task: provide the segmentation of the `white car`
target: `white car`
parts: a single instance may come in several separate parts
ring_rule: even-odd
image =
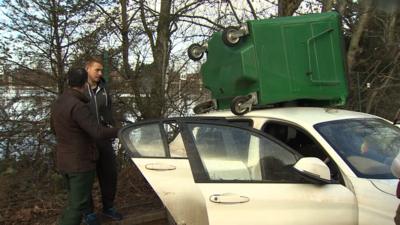
[[[396,197],[396,189],[398,181],[391,172],[391,163],[400,150],[400,129],[384,119],[372,115],[336,109],[300,107],[287,107],[252,111],[242,116],[236,116],[228,111],[218,111],[191,118],[177,118],[140,122],[124,128],[119,135],[124,146],[131,154],[133,161],[158,195],[168,210],[176,225],[211,225],[312,224],[369,224],[374,225],[395,224],[394,218],[400,202]]]

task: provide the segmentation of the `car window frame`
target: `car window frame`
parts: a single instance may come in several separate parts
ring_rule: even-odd
[[[168,145],[167,141],[167,137],[164,131],[163,122],[164,120],[160,120],[152,119],[154,120],[141,121],[131,124],[120,129],[119,133],[118,131],[118,136],[120,140],[123,147],[124,151],[129,157],[134,158],[159,158],[161,159],[166,158],[170,158],[169,148]],[[126,142],[123,137],[125,137],[124,132],[125,134],[126,130],[130,130],[133,128],[137,128],[142,127],[146,125],[152,125],[154,124],[158,125],[159,128],[161,133],[161,137],[165,154],[165,156],[142,156],[135,152],[130,150],[130,146]]]
[[[191,123],[195,123],[193,120],[187,120],[183,119],[184,132],[182,132],[182,135],[185,135],[184,142],[188,146],[186,147],[190,165],[192,169],[193,176],[195,183],[294,183],[292,182],[274,182],[263,180],[258,181],[246,180],[211,180],[208,176],[206,170],[203,165],[191,132],[187,125]],[[200,120],[195,122],[198,124],[202,124],[217,125],[236,128],[248,131],[253,135],[257,136],[260,138],[265,138],[274,143],[278,145],[295,156],[296,162],[300,159],[299,154],[294,150],[289,147],[285,144],[261,131],[252,127],[239,126],[232,123],[225,121],[202,121]],[[301,182],[295,182],[298,183],[303,183]]]
[[[267,119],[261,127],[260,130],[264,132],[265,126],[267,126],[267,124],[272,122],[273,123],[284,125],[285,125],[294,129],[298,130],[302,132],[315,143],[319,146],[318,147],[324,151],[325,155],[331,158],[332,158],[330,155],[317,139],[307,131],[307,129],[300,125],[296,123],[290,121],[279,119],[273,119],[267,118]],[[297,151],[298,150],[294,149],[287,144],[274,137],[274,138],[286,145],[290,148],[297,152]],[[274,136],[270,135],[271,136],[273,137]],[[315,130],[314,126],[313,127]]]
[[[250,127],[253,125],[252,120],[244,119],[236,120],[228,119],[224,117],[219,117],[205,116],[203,117],[185,117],[187,118],[179,117],[174,117],[163,119],[154,119],[139,121],[128,125],[120,129],[118,133],[118,137],[124,137],[123,133],[127,130],[137,127],[154,124],[158,124],[159,130],[161,132],[161,136],[164,150],[165,156],[142,156],[135,153],[129,150],[130,148],[123,138],[120,138],[124,151],[129,157],[134,158],[148,158],[169,159],[188,159],[188,156],[184,157],[171,157],[171,150],[168,141],[168,137],[165,131],[164,126],[167,122],[175,122],[181,127],[182,125],[177,121],[181,121],[185,119],[193,120],[218,121],[229,121],[229,123],[235,123],[236,121],[241,122],[248,122]],[[183,143],[186,150],[187,151],[186,147],[183,139]],[[240,127],[245,127],[244,125]],[[182,129],[180,132],[182,133]],[[185,153],[188,154],[188,152]]]
[[[265,118],[267,119],[261,127],[260,130],[264,132],[264,129],[267,124],[271,122],[273,123],[285,125],[294,129],[298,130],[302,132],[315,143],[318,145],[318,146],[331,161],[336,168],[338,174],[338,178],[337,180],[340,184],[345,185],[344,179],[343,176],[344,176],[342,171],[332,155],[328,152],[320,142],[305,128],[299,124],[291,121],[281,119],[271,118]],[[316,129],[314,126],[315,124],[311,126],[325,141],[327,140],[323,137],[321,135]],[[336,151],[334,148],[336,154],[341,158],[343,158]],[[300,154],[296,149],[293,149],[295,151],[299,153]],[[291,145],[290,147],[288,144],[288,147],[292,149]],[[287,145],[284,141],[283,144]],[[278,141],[280,141],[279,138]]]
[[[121,143],[129,157],[133,158],[176,159],[188,160],[191,168],[191,170],[195,183],[273,183],[295,183],[293,182],[279,182],[262,180],[258,181],[234,180],[220,180],[216,181],[209,178],[204,167],[203,166],[191,133],[187,125],[191,123],[218,125],[228,127],[232,127],[248,131],[253,135],[257,136],[260,138],[265,138],[274,143],[294,155],[297,162],[301,158],[298,152],[274,137],[258,129],[248,126],[238,125],[233,122],[237,121],[242,122],[241,118],[238,120],[221,117],[187,117],[185,118],[179,117],[177,118],[155,119],[137,122],[122,128],[119,132],[118,136],[120,137]],[[122,137],[124,137],[123,133],[127,130],[136,127],[147,126],[145,125],[157,124],[161,132],[161,135],[164,151],[167,151],[165,157],[155,156],[141,156],[129,150],[129,147]],[[185,157],[171,157],[167,140],[167,136],[163,126],[165,123],[170,121],[175,122],[180,126],[180,130],[187,156]],[[312,183],[306,181],[304,182],[294,182],[297,183]],[[250,119],[245,119],[244,122],[250,122]]]

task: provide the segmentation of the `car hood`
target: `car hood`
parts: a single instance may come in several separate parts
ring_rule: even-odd
[[[399,180],[395,179],[370,179],[371,183],[379,190],[383,192],[391,195],[396,196],[396,191]]]

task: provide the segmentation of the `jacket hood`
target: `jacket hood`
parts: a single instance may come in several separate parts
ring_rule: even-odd
[[[106,80],[102,77],[101,77],[98,83],[98,86],[101,88],[105,88],[106,84]]]
[[[90,99],[82,93],[79,91],[72,88],[67,88],[66,90],[65,88],[64,94],[70,95],[74,96],[74,97],[79,99],[79,100],[84,102],[87,103],[91,100]]]

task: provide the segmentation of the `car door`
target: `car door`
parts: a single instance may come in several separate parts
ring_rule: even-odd
[[[209,225],[232,224],[297,224],[357,224],[357,209],[355,195],[342,185],[334,183],[317,184],[308,180],[297,172],[292,167],[300,157],[297,153],[283,146],[277,141],[254,129],[235,126],[231,124],[207,121],[185,121],[183,136],[188,152],[189,159],[195,182],[200,190],[206,205]]]
[[[186,224],[201,225],[208,224],[208,219],[204,201],[199,188],[195,183],[192,174],[178,123],[173,120],[161,120],[148,122],[136,123],[122,129],[119,135],[121,142],[131,157],[132,160],[154,190],[161,200],[174,220],[176,224]]]
[[[120,138],[125,147],[132,153],[132,159],[156,192],[178,224],[296,224],[357,224],[357,214],[354,194],[339,184],[315,184],[305,179],[292,168],[299,156],[273,139],[253,129],[222,122],[218,120],[213,121],[204,119],[180,119],[136,124],[123,129],[120,134]]]

